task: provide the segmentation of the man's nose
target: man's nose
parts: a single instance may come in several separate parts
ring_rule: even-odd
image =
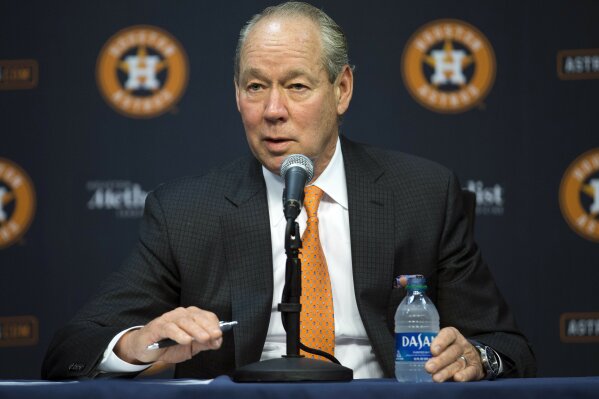
[[[265,107],[264,117],[268,120],[273,122],[280,121],[284,121],[288,118],[287,100],[284,93],[283,89],[274,87],[270,91]]]

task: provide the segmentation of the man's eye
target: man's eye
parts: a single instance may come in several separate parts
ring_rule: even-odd
[[[257,83],[252,83],[247,86],[248,91],[259,91],[261,89],[261,85]]]
[[[295,83],[291,85],[291,88],[295,90],[302,90],[306,88],[306,86],[300,83]]]

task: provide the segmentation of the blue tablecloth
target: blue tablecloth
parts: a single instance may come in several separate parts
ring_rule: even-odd
[[[226,377],[220,377],[207,384],[200,384],[193,380],[98,380],[58,383],[39,381],[0,381],[0,398],[36,399],[34,398],[55,399],[77,398],[82,399],[139,399],[158,398],[165,399],[186,398],[217,399],[242,398],[257,399],[270,398],[301,399],[308,398],[359,399],[370,398],[383,399],[387,398],[400,399],[443,399],[447,398],[474,399],[504,398],[508,399],[529,398],[557,399],[568,398],[599,398],[599,377],[549,378],[523,379],[504,379],[466,383],[446,383],[402,384],[390,379],[368,380],[356,380],[346,383],[235,383]]]

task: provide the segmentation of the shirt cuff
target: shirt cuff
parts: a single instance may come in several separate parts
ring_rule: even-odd
[[[115,354],[113,350],[120,338],[126,333],[131,330],[142,328],[144,326],[135,326],[125,330],[116,335],[109,343],[97,368],[100,372],[109,373],[116,373],[139,372],[145,370],[153,364],[139,365],[130,364],[121,359]]]

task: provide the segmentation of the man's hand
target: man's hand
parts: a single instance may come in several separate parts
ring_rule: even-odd
[[[440,382],[451,380],[462,382],[483,379],[485,375],[478,350],[454,327],[447,327],[440,330],[437,336],[431,344],[431,352],[433,356],[425,365],[426,371],[431,374],[434,382]]]
[[[129,331],[121,337],[114,348],[114,353],[121,359],[132,364],[152,363],[158,361],[169,363],[178,363],[189,359],[201,351],[219,349],[222,343],[222,333],[219,327],[219,321],[215,314],[192,306],[187,308],[181,307],[166,313],[150,322],[141,329]],[[147,350],[147,346],[167,338],[174,339],[179,345],[156,350]]]

